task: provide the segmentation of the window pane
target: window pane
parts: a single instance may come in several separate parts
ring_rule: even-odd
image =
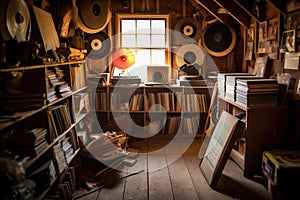
[[[152,27],[152,32],[150,33],[155,34],[165,34],[165,20],[153,20],[151,21],[152,25],[151,23]]]
[[[136,24],[136,20],[122,20],[121,34],[122,33],[126,33],[135,34],[136,27],[135,22]]]
[[[137,47],[145,47],[143,48],[147,47],[150,47],[150,35],[137,35]]]
[[[136,42],[135,35],[124,35],[123,33],[122,38],[122,42],[121,46],[124,47],[136,47]]]
[[[165,49],[161,49],[163,50],[152,50],[151,61],[152,64],[164,65],[166,64],[165,55]]]
[[[149,64],[150,62],[150,50],[139,50],[137,51],[136,60],[136,64],[140,65],[145,64]]]
[[[151,47],[156,48],[164,48],[165,46],[165,35],[152,35],[151,38]]]
[[[137,34],[149,34],[150,32],[150,20],[137,20]]]
[[[150,57],[150,50],[137,50],[137,52],[135,55],[135,61],[134,65],[133,65],[128,69],[131,76],[137,76],[142,79],[140,80],[143,82],[147,80],[147,65],[149,65]]]

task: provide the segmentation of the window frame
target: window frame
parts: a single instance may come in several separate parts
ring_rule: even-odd
[[[121,47],[121,20],[130,19],[140,20],[141,19],[145,19],[149,20],[154,19],[163,19],[166,21],[165,26],[166,24],[165,31],[166,31],[165,34],[166,39],[165,48],[166,50],[165,65],[168,65],[171,69],[171,50],[170,31],[170,14],[146,14],[148,15],[143,14],[123,13],[116,13],[115,22],[116,31],[115,46],[115,50]],[[144,49],[142,48],[136,48],[139,49]]]

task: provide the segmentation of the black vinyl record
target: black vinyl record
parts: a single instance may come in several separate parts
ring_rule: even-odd
[[[108,36],[105,32],[101,31],[101,32],[94,34],[86,34],[85,38],[87,41],[86,45],[87,53],[87,57],[94,60],[99,59],[101,59],[108,55],[109,51],[110,53],[111,46],[111,42]]]
[[[191,43],[197,42],[200,38],[201,36],[201,30],[200,23],[199,21],[195,19],[190,17],[185,17],[187,18],[183,18],[177,22],[175,26],[175,30],[179,32],[180,34],[175,36],[178,37],[173,39],[180,41],[182,44]]]
[[[224,56],[231,52],[235,45],[236,41],[236,35],[234,30],[221,23],[217,23],[211,25],[207,27],[203,34],[203,44],[204,48],[208,51],[208,53],[214,56],[219,57]]]
[[[109,1],[97,0],[80,0],[77,2],[78,6],[78,10],[79,16],[78,21],[78,25],[80,29],[87,33],[93,34],[103,30],[111,19],[111,13]]]

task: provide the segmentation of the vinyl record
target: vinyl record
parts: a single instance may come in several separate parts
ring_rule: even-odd
[[[294,163],[300,163],[300,154],[294,153],[283,153],[285,154],[281,154],[282,159],[289,162]]]
[[[203,40],[202,38],[203,43],[203,47],[207,50],[208,53],[214,56],[219,57],[224,56],[231,52],[235,45],[236,41],[236,35],[235,31],[231,28],[227,27],[225,24],[221,23],[217,23],[211,25],[206,28],[203,34]]]
[[[0,9],[1,15],[0,22],[2,38],[6,41],[11,39],[15,39],[19,42],[27,41],[30,39],[31,25],[31,20],[29,10],[24,0],[12,0],[8,2],[9,3],[5,2],[1,3],[1,11]]]
[[[93,34],[103,30],[111,19],[111,13],[109,1],[97,0],[78,0],[78,11],[79,15],[78,20],[78,25],[81,30],[87,33]]]
[[[188,44],[181,46],[176,53],[176,64],[180,67],[186,64],[190,64],[192,65],[196,64],[200,66],[202,66],[204,62],[205,53],[203,51],[198,45],[194,44]]]
[[[175,30],[181,33],[181,35],[180,33],[181,38],[177,38],[175,39],[185,40],[189,40],[190,38],[196,41],[198,41],[201,36],[201,31],[200,22],[195,19],[190,17],[186,17],[178,21],[175,26]]]
[[[99,59],[101,59],[108,55],[109,51],[110,53],[111,46],[111,42],[108,36],[105,32],[101,31],[101,32],[94,34],[86,34],[85,39],[86,40],[87,40],[86,46],[87,52],[87,57],[94,60]]]

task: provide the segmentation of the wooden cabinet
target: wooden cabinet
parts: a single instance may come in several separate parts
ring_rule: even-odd
[[[261,176],[262,174],[261,167],[263,151],[272,150],[272,149],[281,148],[284,144],[287,127],[287,121],[288,111],[287,107],[277,106],[253,107],[246,107],[240,104],[230,100],[224,97],[218,96],[218,108],[219,114],[224,110],[234,115],[243,115],[246,129],[245,132],[236,143],[235,149],[232,149],[231,156],[236,162],[244,171],[244,176],[253,180],[255,175]]]
[[[1,157],[7,157],[23,161],[23,166],[26,171],[27,177],[36,183],[35,189],[35,198],[39,199],[43,199],[51,189],[56,190],[62,186],[61,181],[66,181],[68,175],[72,172],[74,178],[74,171],[68,168],[70,163],[80,150],[76,126],[87,113],[78,105],[79,101],[77,96],[83,93],[86,88],[85,66],[83,62],[67,62],[65,63],[19,67],[13,68],[0,68],[1,82],[1,114],[0,119]],[[74,179],[72,183],[74,190]]]
[[[119,85],[117,86],[99,86],[96,91],[94,104],[96,113],[97,113],[100,125],[104,131],[113,131],[119,128],[123,130],[126,129],[129,134],[137,131],[138,130],[143,134],[156,134],[154,130],[157,124],[155,123],[160,123],[160,129],[159,133],[163,135],[173,135],[178,133],[183,135],[187,135],[197,133],[202,133],[207,115],[209,103],[210,103],[210,95],[213,89],[213,86],[190,86],[184,87],[176,86],[149,86],[141,85],[137,86],[125,85]],[[123,120],[124,124],[123,128],[118,126],[116,120],[120,122]],[[137,132],[132,135],[139,136]]]

